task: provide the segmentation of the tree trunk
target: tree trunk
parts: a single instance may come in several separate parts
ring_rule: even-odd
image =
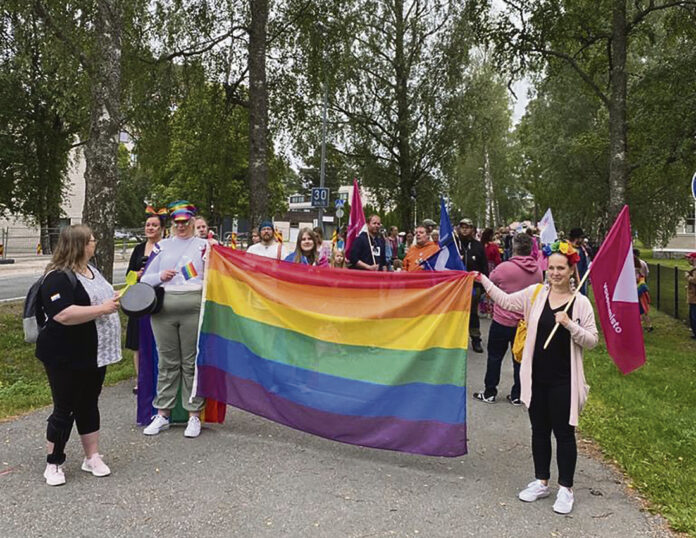
[[[610,152],[609,173],[609,191],[608,222],[611,223],[626,202],[626,189],[628,181],[627,144],[627,74],[626,69],[627,47],[626,0],[613,0],[613,7],[610,80],[611,92],[609,107]]]
[[[248,182],[250,202],[249,214],[251,227],[257,226],[262,219],[272,217],[268,213],[268,201],[269,197],[268,180],[269,171],[267,158],[268,148],[268,91],[266,81],[266,34],[269,9],[268,0],[250,0],[251,14],[251,21],[249,31],[249,49],[248,56],[249,78],[249,139],[250,149]]]
[[[98,242],[94,262],[107,280],[112,281],[113,272],[115,207],[118,173],[117,159],[118,155],[120,124],[120,99],[122,35],[122,16],[120,0],[98,0],[94,27],[95,43],[91,76],[91,114],[88,140],[85,147],[86,168],[85,173],[85,201],[83,211],[83,222],[91,227]]]
[[[408,68],[406,61],[404,47],[404,36],[406,28],[403,18],[403,0],[394,0],[395,28],[395,50],[394,63],[396,87],[397,115],[399,183],[398,204],[401,216],[401,226],[403,230],[411,229],[414,225],[414,216],[413,207],[416,195],[416,182],[413,174],[410,149],[410,118],[408,100]]]

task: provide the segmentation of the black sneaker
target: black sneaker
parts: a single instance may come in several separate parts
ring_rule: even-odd
[[[522,405],[521,399],[517,398],[512,399],[511,395],[507,395],[507,399],[511,404],[515,406],[519,406]]]
[[[474,393],[473,394],[473,398],[483,402],[491,404],[495,402],[496,397],[497,396],[493,395],[486,397],[484,392],[476,392]]]
[[[472,339],[472,346],[471,346],[474,352],[479,353],[483,353],[483,350],[480,339],[475,339],[477,340]]]

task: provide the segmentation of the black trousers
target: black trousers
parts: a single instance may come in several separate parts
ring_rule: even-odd
[[[481,340],[480,321],[479,319],[478,308],[481,296],[485,293],[483,287],[479,284],[475,282],[473,290],[470,311],[469,330],[469,334],[472,340]]]
[[[47,434],[47,440],[54,444],[53,452],[47,456],[47,463],[62,465],[66,458],[64,450],[70,436],[72,428],[74,422],[80,435],[84,435],[98,431],[100,427],[100,416],[98,406],[98,400],[104,381],[107,366],[82,370],[74,370],[45,366],[51,390],[54,408],[52,414],[48,417]]]
[[[542,480],[548,480],[550,476],[551,450],[551,432],[556,438],[558,472],[559,476],[558,482],[561,486],[572,487],[577,458],[577,449],[575,435],[575,428],[569,424],[570,406],[570,384],[554,385],[538,384],[534,383],[532,387],[532,398],[529,409],[529,413],[532,429],[532,451],[536,478]]]

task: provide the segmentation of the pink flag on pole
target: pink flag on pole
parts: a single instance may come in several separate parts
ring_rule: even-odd
[[[354,179],[353,190],[351,202],[351,208],[346,236],[345,249],[345,256],[348,257],[352,244],[361,232],[366,229],[366,222],[363,210],[357,179]]]
[[[638,301],[638,296],[633,257],[630,221],[628,206],[624,206],[600,248],[592,263],[590,277],[595,296],[595,300],[607,346],[607,351],[623,374],[629,373],[646,363],[645,350]]]

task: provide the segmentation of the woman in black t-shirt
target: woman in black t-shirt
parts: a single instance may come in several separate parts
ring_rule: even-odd
[[[52,259],[47,268],[40,290],[40,300],[48,320],[37,338],[36,355],[44,364],[51,390],[54,408],[48,419],[47,434],[47,464],[44,474],[47,484],[53,486],[65,484],[65,477],[62,467],[66,457],[64,450],[75,421],[85,455],[81,468],[97,476],[107,476],[111,472],[98,453],[98,442],[100,423],[98,400],[104,379],[106,366],[121,359],[120,337],[121,332],[118,314],[118,296],[96,268],[87,264],[94,254],[96,242],[89,227],[81,224],[63,228]],[[74,279],[68,278],[68,272],[74,273]]]
[[[585,402],[589,388],[585,382],[583,366],[583,350],[597,345],[598,338],[592,305],[584,295],[575,293],[571,281],[579,255],[569,243],[562,241],[553,244],[546,253],[548,257],[547,284],[534,300],[536,285],[508,295],[483,275],[476,276],[493,300],[503,308],[524,313],[528,331],[520,369],[521,399],[528,407],[532,430],[532,451],[536,479],[517,495],[523,501],[530,502],[549,496],[550,492],[551,434],[555,435],[559,490],[553,510],[564,515],[573,509],[574,495],[572,490],[577,454],[575,431],[579,413]],[[560,327],[545,350],[544,345],[557,322]],[[564,310],[570,300],[572,304],[567,314]]]
[[[162,209],[159,211],[154,210],[151,206],[147,206],[146,210],[147,218],[144,225],[145,241],[135,246],[131,255],[128,267],[127,272],[133,271],[138,273],[138,281],[143,273],[147,262],[152,252],[156,245],[162,238],[163,226],[167,216],[167,209]],[[133,357],[136,376],[136,381],[139,374],[139,340],[140,334],[139,327],[141,320],[133,317],[129,317],[127,326],[125,347],[133,351]],[[138,389],[137,381],[132,393],[137,394]]]

